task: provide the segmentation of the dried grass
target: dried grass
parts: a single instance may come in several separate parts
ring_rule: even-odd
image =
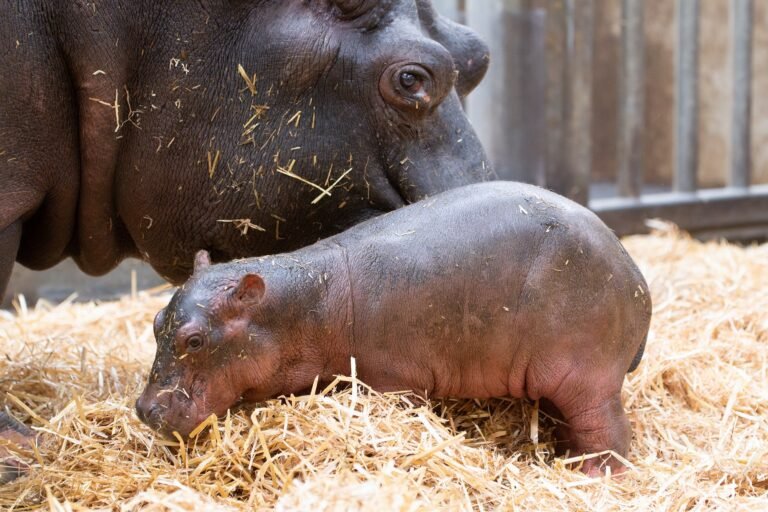
[[[426,405],[411,404],[406,395],[377,395],[356,382],[349,389],[271,401],[250,414],[242,412],[216,422],[213,432],[182,447],[159,439],[136,419],[132,407],[153,356],[152,316],[167,300],[167,295],[142,294],[113,303],[46,305],[0,316],[0,387],[2,399],[16,415],[46,434],[29,476],[0,489],[0,508],[68,510],[99,508],[118,510],[215,510],[276,508],[280,510],[496,510],[768,510],[768,245],[745,248],[715,243],[700,244],[672,231],[625,241],[647,277],[655,299],[655,314],[645,359],[637,372],[626,379],[625,399],[635,438],[629,457],[635,468],[620,478],[594,480],[567,469],[550,455],[551,423],[537,416],[534,404],[512,400],[446,401]]]

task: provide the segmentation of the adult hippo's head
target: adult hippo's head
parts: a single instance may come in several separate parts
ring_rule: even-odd
[[[317,152],[335,152],[352,162],[334,162],[344,169],[351,167],[359,172],[351,179],[367,178],[366,192],[377,206],[389,209],[447,189],[485,179],[489,173],[484,152],[461,107],[459,99],[473,90],[484,75],[488,65],[488,49],[473,32],[438,15],[428,0],[306,0],[276,2],[271,13],[265,7],[252,9],[253,25],[261,28],[249,35],[254,51],[247,73],[255,69],[260,92],[271,89],[282,100],[291,104],[281,115],[285,126],[293,120],[296,140],[308,149],[283,158],[283,163],[297,157],[297,169],[304,169]]]
[[[283,99],[304,108],[288,108],[285,114],[290,119],[301,109],[301,121],[295,125],[306,129],[295,132],[297,140],[311,150],[289,158],[305,159],[298,168],[304,169],[317,152],[337,152],[352,163],[334,162],[344,168],[353,167],[352,181],[365,187],[365,194],[379,208],[390,209],[454,187],[486,179],[490,173],[484,152],[461,107],[460,98],[472,91],[485,74],[488,64],[488,48],[473,32],[438,15],[428,0],[305,0],[279,2],[266,34],[267,51],[253,53],[252,69],[263,69],[271,61],[278,76],[259,80],[262,89],[277,86]],[[262,34],[254,33],[254,47],[263,44]],[[252,15],[263,16],[255,7]]]
[[[205,1],[205,10],[171,15],[159,10],[156,24],[166,31],[152,36],[172,40],[164,53],[153,50],[143,62],[143,92],[150,95],[141,114],[141,132],[128,125],[124,141],[145,145],[139,161],[123,160],[128,171],[120,175],[118,195],[120,213],[141,254],[168,278],[178,283],[188,276],[195,251],[207,248],[215,261],[292,250],[339,231],[372,216],[457,186],[495,178],[459,100],[477,85],[488,67],[488,49],[473,32],[438,15],[428,0],[239,0]]]

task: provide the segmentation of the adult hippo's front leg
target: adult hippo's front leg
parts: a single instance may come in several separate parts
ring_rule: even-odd
[[[21,223],[16,221],[0,230],[0,298],[4,295],[16,258],[21,237]]]
[[[26,426],[17,421],[5,412],[0,411],[0,485],[9,482],[17,478],[27,470],[27,464],[14,456],[17,449],[26,450],[32,447],[35,441],[34,432]],[[16,221],[0,230],[0,298],[4,294],[16,259],[21,237],[21,221]]]

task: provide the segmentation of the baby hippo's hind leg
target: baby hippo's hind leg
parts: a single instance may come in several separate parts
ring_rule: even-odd
[[[603,452],[610,451],[623,458],[627,456],[631,439],[631,429],[622,404],[620,390],[603,399],[599,393],[590,393],[588,388],[583,391],[566,399],[551,398],[551,403],[560,413],[552,412],[557,420],[559,415],[564,422],[555,430],[558,452],[562,453],[566,447],[570,457],[586,456]],[[577,462],[583,472],[591,476],[598,476],[606,473],[606,466],[610,466],[612,474],[623,472],[626,468],[623,463],[611,454],[604,454],[599,456],[586,458]]]

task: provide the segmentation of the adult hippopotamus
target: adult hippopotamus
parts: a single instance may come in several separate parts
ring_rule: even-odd
[[[211,414],[223,415],[231,406],[309,389],[317,377],[322,385],[350,371],[350,357],[356,358],[359,377],[380,391],[410,390],[433,397],[517,397],[543,400],[546,410],[565,421],[558,430],[559,447],[569,447],[573,455],[601,454],[584,462],[583,471],[597,475],[605,462],[619,472],[630,444],[631,430],[622,406],[621,389],[626,373],[636,368],[642,356],[651,316],[651,299],[645,279],[613,233],[591,212],[569,200],[533,186],[508,182],[493,182],[455,189],[355,226],[342,233],[291,253],[210,266],[207,254],[200,252],[194,275],[155,318],[157,353],[147,386],[136,405],[139,418],[162,433],[186,435]]]
[[[43,269],[71,256],[87,274],[102,275],[127,256],[143,258],[172,283],[180,283],[189,276],[195,251],[206,248],[215,260],[286,251],[301,247],[376,215],[443,190],[493,177],[482,149],[460,106],[460,98],[470,92],[484,75],[488,58],[486,46],[468,29],[439,17],[428,0],[311,0],[91,1],[53,2],[26,0],[0,3],[0,292],[4,291],[14,260],[34,269]]]

